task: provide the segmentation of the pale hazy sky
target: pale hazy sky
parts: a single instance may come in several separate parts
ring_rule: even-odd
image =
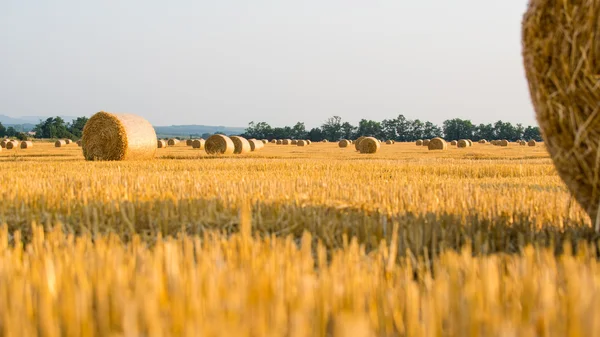
[[[479,123],[499,120],[535,124],[521,60],[520,25],[526,0],[489,1],[475,0],[214,0],[93,0],[0,0],[0,113],[16,117],[28,115],[88,115],[100,110],[135,113],[144,116],[155,125],[192,124],[246,126],[249,121],[265,121],[276,127],[302,121],[312,128],[335,114],[355,124],[361,118],[380,120],[403,114],[410,119],[429,120],[439,124],[447,118],[460,117]]]

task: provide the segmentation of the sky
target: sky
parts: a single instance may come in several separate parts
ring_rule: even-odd
[[[500,120],[532,125],[536,123],[522,64],[520,34],[521,20],[527,1],[435,0],[251,0],[160,0],[30,0],[0,0],[0,113],[14,117],[33,115],[48,116],[63,115],[88,116],[100,110],[138,114],[156,125],[202,124],[207,125],[245,126],[251,121],[264,121],[274,126],[292,125],[300,121],[313,128],[335,114],[354,124],[364,118],[378,121],[403,114],[408,119],[428,120],[438,124],[449,118],[469,119],[477,124]]]

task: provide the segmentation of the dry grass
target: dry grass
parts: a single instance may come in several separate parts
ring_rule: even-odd
[[[214,157],[181,144],[159,151],[157,160],[142,162],[86,162],[79,147],[54,148],[52,143],[36,143],[32,149],[0,152],[1,165],[9,174],[0,175],[0,192],[0,222],[7,225],[0,232],[0,309],[1,334],[27,336],[43,331],[48,335],[99,335],[317,336],[342,335],[348,328],[353,336],[408,336],[521,335],[592,336],[598,328],[595,318],[600,312],[600,267],[596,259],[597,237],[585,212],[575,203],[555,171],[543,145],[498,147],[476,144],[469,148],[432,151],[409,142],[384,147],[368,157],[339,147],[337,143],[316,143],[307,147],[266,146],[262,151],[239,156]]]

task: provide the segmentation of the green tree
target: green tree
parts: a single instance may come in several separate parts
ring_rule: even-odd
[[[0,125],[0,137],[5,137],[6,135],[6,129],[2,124],[1,122]]]
[[[337,116],[333,116],[326,121],[321,127],[323,135],[327,140],[332,141],[340,141],[343,135],[342,125],[342,121],[341,117]]]
[[[383,129],[381,123],[371,120],[362,119],[359,122],[357,133],[357,136],[367,136],[379,138],[383,138],[384,134],[383,133]]]
[[[72,121],[74,122],[68,124],[67,131],[72,134],[75,138],[81,138],[83,130],[84,127],[88,120],[88,118],[86,117],[79,117]]]
[[[299,122],[292,128],[291,132],[292,132],[291,138],[300,140],[301,139],[305,139],[307,135],[307,131],[306,130],[305,125],[303,122]]]
[[[15,137],[17,132],[16,131],[14,128],[15,127],[9,126],[6,130],[6,136],[11,137]]]
[[[349,139],[347,140],[353,139],[355,135],[356,129],[352,124],[348,122],[344,122],[341,127],[342,131],[342,138],[345,139]]]
[[[529,126],[525,128],[523,132],[523,136],[524,140],[530,140],[532,139],[536,141],[542,141],[542,137],[541,134],[540,129],[538,126],[532,127],[533,126]]]
[[[473,139],[473,135],[474,127],[470,120],[464,120],[457,118],[454,119],[443,121],[443,130],[444,138],[448,140]]]
[[[425,122],[423,136],[426,138],[428,138],[443,137],[442,129],[437,126],[434,124],[428,121],[429,122]]]
[[[308,139],[314,142],[318,142],[323,140],[324,138],[324,136],[322,130],[319,128],[312,128],[308,133]]]
[[[424,138],[424,129],[425,127],[423,122],[422,122],[419,119],[413,120],[410,125],[410,135],[408,140],[413,141]]]

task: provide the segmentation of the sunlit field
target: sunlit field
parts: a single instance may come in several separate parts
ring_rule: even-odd
[[[336,143],[314,143],[306,147],[267,144],[259,153],[212,157],[183,143],[158,151],[156,160],[135,162],[86,162],[77,144],[55,149],[52,143],[35,143],[33,149],[0,151],[0,224],[0,331],[7,336],[409,336],[593,336],[600,326],[600,267],[597,261],[597,234],[558,176],[543,145],[502,147],[485,144],[435,151],[409,143],[383,144],[377,154],[359,154],[352,146],[340,149]]]

